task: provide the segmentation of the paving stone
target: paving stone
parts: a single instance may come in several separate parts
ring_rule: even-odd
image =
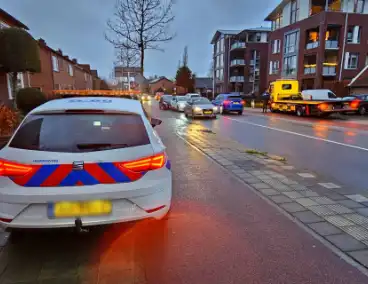
[[[257,189],[267,189],[271,187],[267,184],[265,183],[255,183],[257,184],[252,184],[252,188],[253,187]]]
[[[368,218],[364,216],[354,213],[352,214],[347,214],[341,215],[345,218],[359,225],[368,224]]]
[[[325,219],[330,223],[340,228],[340,227],[349,226],[353,226],[354,224],[354,223],[347,219],[341,216],[334,215],[336,216],[324,216]]]
[[[362,195],[358,194],[353,194],[355,195],[347,195],[345,196],[352,200],[358,202],[368,202],[368,198]]]
[[[290,202],[292,203],[288,203],[280,204],[280,208],[281,207],[287,211],[291,213],[305,211],[305,208],[299,204],[295,202]]]
[[[286,166],[282,166],[280,167],[286,170],[290,170],[294,169],[294,167],[289,165],[284,165]]]
[[[308,173],[297,173],[297,175],[301,176],[299,177],[308,178],[314,178],[316,177],[312,174]]]
[[[256,184],[262,182],[258,179],[254,178],[247,178],[246,181],[247,183],[252,184]]]
[[[267,189],[260,189],[259,191],[263,194],[268,196],[279,195],[279,192],[273,189],[269,188]]]
[[[296,212],[292,214],[294,217],[298,218],[301,222],[306,223],[313,223],[325,221],[323,219],[312,212],[310,211],[304,211],[302,212]]]
[[[352,200],[346,199],[348,200],[342,200],[336,201],[340,204],[348,208],[353,209],[358,208],[362,208],[365,206],[361,204]]]
[[[232,173],[237,174],[245,174],[246,172],[246,171],[238,167],[237,168],[231,169],[230,170]]]
[[[360,251],[349,252],[348,254],[360,263],[365,266],[368,267],[368,250],[358,250]]]
[[[367,247],[365,245],[346,233],[341,234],[326,236],[326,239],[343,251],[347,251],[360,250],[364,249]]]
[[[283,194],[292,199],[302,198],[303,196],[299,193],[295,191],[292,191],[288,192],[283,192]]]
[[[302,205],[306,207],[313,206],[318,205],[320,205],[311,199],[309,198],[298,198],[300,199],[295,199],[295,201]]]
[[[276,203],[281,204],[279,203],[284,203],[293,202],[293,200],[283,195],[279,195],[281,194],[273,196],[270,197],[272,201],[273,200]]]
[[[306,197],[318,197],[319,195],[319,194],[313,191],[309,190],[304,190],[306,191],[299,191],[301,195],[305,196]]]
[[[325,216],[336,215],[336,212],[335,212],[328,208],[323,205],[319,205],[317,206],[312,206],[308,208],[308,209],[312,211],[318,215],[321,216]]]
[[[322,236],[325,236],[337,234],[341,234],[342,232],[341,230],[327,222],[320,222],[316,223],[309,224],[309,225],[315,232]]]
[[[333,200],[337,201],[341,200],[345,200],[346,198],[346,197],[337,193],[326,193],[328,194],[323,194],[327,197]]]
[[[368,208],[357,208],[356,211],[362,215],[368,217]]]
[[[316,202],[320,205],[325,205],[336,204],[336,202],[326,197],[311,197],[309,198]]]
[[[354,212],[350,209],[342,205],[338,204],[334,204],[332,205],[326,205],[326,207],[330,209],[339,214],[345,214],[352,213]]]
[[[323,187],[330,189],[337,189],[342,187],[333,183],[329,182],[330,183],[317,183]]]
[[[368,230],[365,229],[360,226],[356,225],[352,226],[342,227],[341,229],[347,233],[352,236],[356,239],[360,241],[364,240],[368,240]]]
[[[298,191],[304,191],[308,189],[305,185],[297,184],[294,184],[290,185],[291,188]]]

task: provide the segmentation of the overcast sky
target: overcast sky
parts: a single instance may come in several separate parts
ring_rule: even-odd
[[[55,49],[59,48],[70,57],[77,58],[80,63],[90,64],[93,69],[97,69],[100,75],[108,77],[112,69],[114,58],[114,52],[111,44],[105,41],[104,34],[106,27],[106,21],[112,16],[116,0],[0,0],[0,7],[28,26],[34,38],[44,38],[49,46]],[[211,57],[211,47],[210,42],[213,35],[217,29],[240,29],[267,25],[263,20],[267,14],[281,1],[277,0],[176,0],[174,12],[176,17],[170,28],[177,33],[176,38],[169,43],[163,44],[164,52],[156,51],[150,51],[146,54],[145,71],[145,76],[156,75],[174,78],[178,64],[182,56],[184,46],[188,44],[189,66],[198,76],[206,76],[210,67]]]

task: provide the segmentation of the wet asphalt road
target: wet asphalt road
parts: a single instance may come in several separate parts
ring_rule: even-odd
[[[286,157],[289,163],[301,169],[306,169],[315,173],[331,179],[346,187],[350,187],[368,193],[368,179],[366,175],[368,160],[368,125],[357,125],[349,122],[331,119],[327,120],[299,118],[283,114],[272,114],[264,115],[245,110],[243,116],[233,115],[218,116],[218,120],[195,120],[204,126],[220,134],[234,139],[248,147]],[[182,113],[169,112],[171,116],[186,120]]]
[[[66,230],[28,232],[13,240],[0,256],[1,272],[0,283],[129,283],[141,284],[145,283],[160,284],[238,284],[252,283],[257,284],[300,283],[368,283],[368,278],[336,255],[272,206],[267,203],[214,162],[185,143],[174,134],[175,126],[179,122],[168,112],[159,112],[154,106],[153,114],[161,117],[165,123],[156,128],[167,147],[167,151],[172,162],[173,178],[173,197],[172,210],[167,220],[159,221],[145,221],[99,228],[83,235],[77,235]]]

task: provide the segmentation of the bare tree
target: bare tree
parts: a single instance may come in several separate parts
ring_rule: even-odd
[[[139,61],[139,52],[136,50],[135,50],[128,48],[120,47],[122,48],[116,48],[116,61],[114,62],[116,66],[131,67],[136,67]]]
[[[207,74],[207,77],[212,78],[214,77],[214,61],[212,60],[210,64],[210,67]]]
[[[188,47],[186,46],[184,47],[183,60],[183,66],[187,67],[188,65]]]
[[[174,18],[172,11],[174,0],[117,0],[115,8],[115,12],[113,17],[107,21],[108,30],[104,37],[116,47],[114,48],[123,48],[139,52],[140,58],[140,66],[143,74],[144,66],[145,51],[150,49],[155,50],[162,50],[159,43],[167,42],[173,39],[174,35],[169,32],[169,27]]]

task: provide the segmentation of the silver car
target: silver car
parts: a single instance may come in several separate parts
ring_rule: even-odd
[[[194,118],[197,117],[201,117],[216,118],[216,116],[218,112],[218,108],[211,103],[207,98],[201,97],[197,97],[199,98],[194,98],[190,100],[189,99],[184,109],[184,113],[186,117],[190,117]]]

